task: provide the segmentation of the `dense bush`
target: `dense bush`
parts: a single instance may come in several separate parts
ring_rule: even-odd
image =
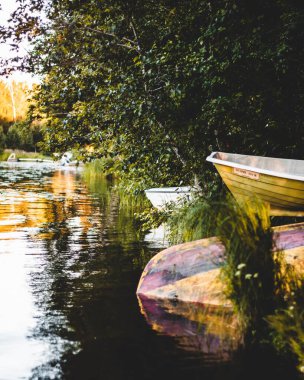
[[[7,135],[3,134],[3,147],[11,149],[19,149],[27,151],[39,151],[39,145],[43,139],[43,133],[41,127],[38,126],[30,127],[27,122],[19,122],[15,123],[8,128]]]

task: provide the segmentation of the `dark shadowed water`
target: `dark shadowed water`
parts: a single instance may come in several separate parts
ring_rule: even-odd
[[[138,302],[135,292],[142,270],[148,259],[164,247],[165,243],[153,236],[141,236],[137,230],[133,215],[127,207],[120,207],[120,201],[109,182],[102,178],[85,180],[81,171],[74,169],[59,169],[41,164],[10,164],[2,163],[0,170],[0,380],[39,379],[100,379],[104,380],[147,379],[229,379],[296,378],[292,371],[288,371],[284,363],[259,352],[244,353],[236,347],[233,329],[228,322],[222,323],[221,314],[213,311],[206,318],[206,310],[200,306],[144,301]]]

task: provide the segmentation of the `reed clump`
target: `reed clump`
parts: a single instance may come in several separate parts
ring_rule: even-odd
[[[167,229],[168,240],[173,244],[177,244],[185,242],[213,236],[216,236],[217,232],[217,226],[216,219],[220,212],[222,206],[226,202],[212,202],[200,197],[196,197],[192,202],[179,204],[178,207],[173,207],[166,210],[166,216],[165,221]]]
[[[297,367],[300,372],[304,372],[304,312],[303,308],[304,302],[304,278],[289,267],[288,280],[286,285],[285,302],[286,302],[283,308],[278,309],[275,313],[267,318],[269,324],[273,331],[273,343],[275,347],[280,353],[283,352],[292,357],[295,362]]]
[[[201,199],[197,199],[192,203],[179,208],[172,212],[167,221],[169,228],[169,237],[172,242],[176,243],[214,236],[218,237],[225,246],[226,263],[221,271],[227,297],[230,299],[239,318],[246,342],[258,342],[267,339],[270,332],[269,325],[266,320],[268,316],[273,314],[284,303],[284,262],[282,254],[275,249],[268,208],[257,201],[239,204],[229,195],[222,200],[213,202]]]
[[[92,160],[91,162],[87,162],[85,166],[85,170],[84,171],[87,176],[96,177],[102,176],[105,177],[109,177],[114,176],[115,171],[114,168],[114,161],[112,158],[104,157],[103,158],[97,159]]]
[[[283,268],[284,262],[282,254],[274,248],[273,231],[271,227],[268,209],[259,202],[239,204],[230,200],[223,206],[217,227],[218,235],[225,247],[226,257],[226,264],[222,270],[223,280],[226,286],[227,297],[231,300],[238,315],[244,332],[244,338],[247,343],[260,342],[267,339],[270,332],[266,318],[282,305],[284,296],[284,281]]]

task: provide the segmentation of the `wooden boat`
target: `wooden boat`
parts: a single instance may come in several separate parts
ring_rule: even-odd
[[[304,216],[304,161],[298,160],[275,158],[256,156],[234,154],[221,152],[213,152],[206,160],[213,163],[227,186],[237,200],[242,201],[247,201],[251,198],[258,198],[270,206],[270,215]]]
[[[168,204],[172,202],[176,203],[182,200],[190,200],[191,196],[191,189],[188,185],[183,187],[173,187],[153,188],[145,190],[145,194],[155,208],[161,209],[164,208],[166,204]]]
[[[201,351],[218,355],[222,352],[228,352],[237,347],[241,339],[241,330],[238,324],[238,319],[233,309],[231,302],[227,297],[226,289],[220,269],[225,265],[226,257],[225,247],[218,238],[212,237],[172,246],[160,252],[149,261],[143,271],[137,289],[137,295],[142,313],[152,328],[160,334],[173,336],[182,344],[184,349]],[[287,263],[292,266],[297,274],[302,277],[304,273],[304,223],[297,223],[273,228],[273,251],[282,252]]]
[[[203,239],[172,246],[160,252],[149,261],[143,271],[137,289],[137,294],[139,298],[159,299],[170,300],[173,302],[180,301],[191,303],[227,307],[231,307],[231,303],[226,297],[225,288],[220,275],[220,268],[225,265],[226,255],[224,246],[217,237]],[[274,236],[274,243],[273,247],[274,251],[282,252],[288,264],[292,266],[299,275],[303,276],[304,270],[304,223],[298,223],[273,228]]]

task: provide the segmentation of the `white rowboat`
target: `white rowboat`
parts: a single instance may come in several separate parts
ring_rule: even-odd
[[[172,203],[177,203],[182,200],[190,200],[191,196],[191,187],[187,186],[182,187],[173,187],[153,188],[145,190],[145,194],[155,208],[162,209],[168,204]]]

